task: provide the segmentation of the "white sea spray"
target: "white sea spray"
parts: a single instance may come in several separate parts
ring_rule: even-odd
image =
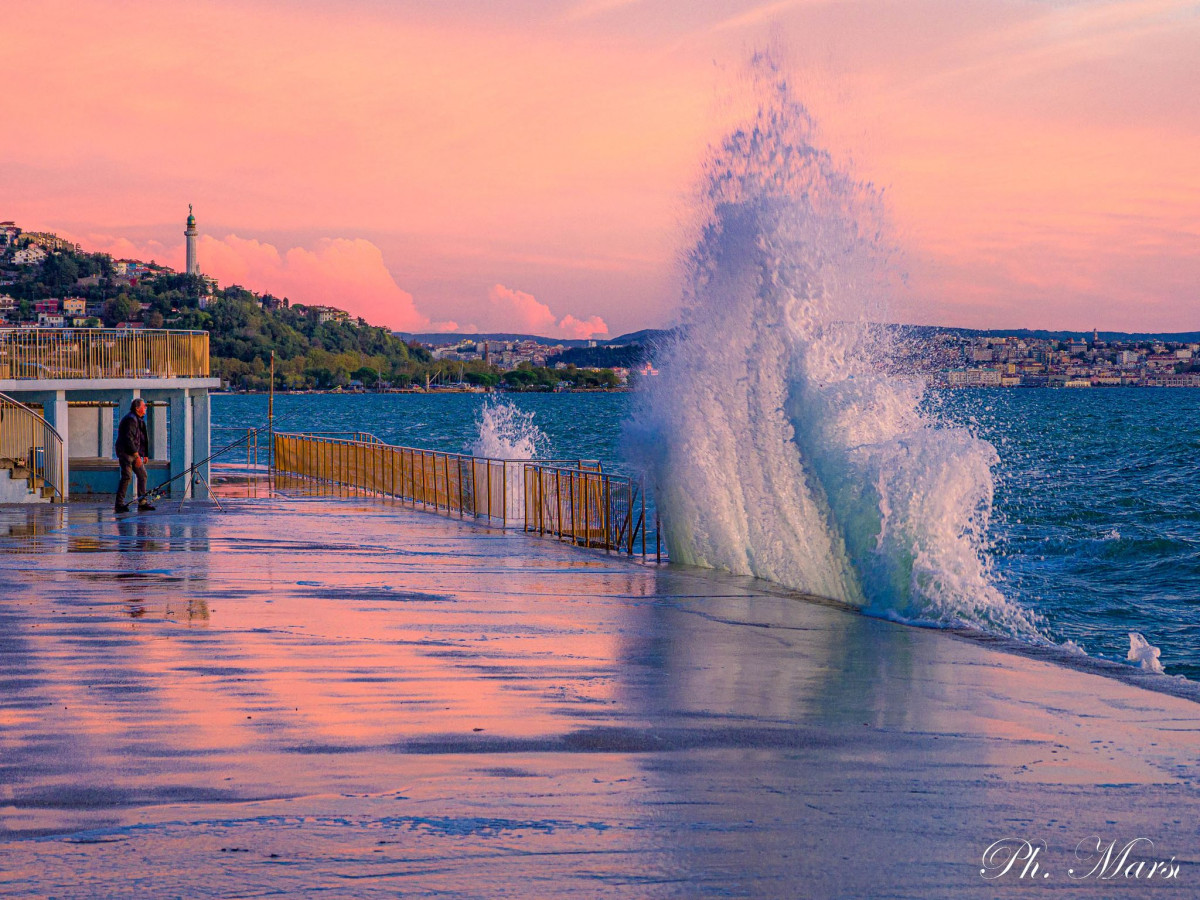
[[[757,65],[759,106],[752,120],[730,134],[711,155],[703,198],[708,220],[689,258],[681,335],[658,353],[659,377],[644,380],[627,433],[627,451],[645,470],[663,514],[664,530],[672,560],[758,576],[796,589],[859,605],[879,614],[925,622],[978,627],[1041,641],[1036,616],[997,589],[988,552],[997,450],[965,429],[946,427],[921,410],[924,382],[890,373],[896,341],[876,325],[890,279],[878,191],[857,181],[816,144],[816,125],[768,61]]]
[[[489,399],[482,406],[477,423],[478,433],[468,450],[472,456],[509,462],[505,464],[493,463],[489,465],[494,479],[498,465],[502,468],[505,487],[506,519],[518,522],[524,515],[524,471],[521,465],[513,465],[512,461],[529,460],[549,455],[550,439],[535,422],[535,412],[520,410],[513,402]]]
[[[521,460],[532,459],[547,452],[550,443],[548,438],[535,422],[535,413],[520,410],[512,401],[487,400],[482,407],[477,422],[478,434],[469,448],[471,455],[496,459]]]

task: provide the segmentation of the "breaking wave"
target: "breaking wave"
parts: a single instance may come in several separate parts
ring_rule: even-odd
[[[687,261],[683,322],[678,337],[658,352],[659,377],[644,380],[627,434],[629,456],[644,467],[658,503],[672,560],[752,575],[907,621],[976,627],[1041,641],[1036,616],[997,590],[988,551],[997,450],[965,429],[946,427],[921,407],[925,383],[888,372],[897,349],[889,330],[878,327],[889,276],[880,198],[874,187],[859,182],[816,143],[814,122],[768,61],[757,60],[757,112],[715,148],[705,170],[703,197],[707,221]]]

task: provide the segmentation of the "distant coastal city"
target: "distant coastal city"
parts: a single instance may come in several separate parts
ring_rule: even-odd
[[[213,373],[231,390],[267,390],[272,350],[275,354],[275,388],[280,390],[363,391],[515,390],[523,391],[623,390],[641,378],[655,376],[654,350],[671,332],[650,329],[603,340],[556,340],[528,334],[410,334],[374,326],[333,305],[302,304],[238,285],[222,286],[200,271],[195,218],[190,208],[186,223],[186,267],[184,273],[152,260],[115,259],[104,253],[91,253],[53,233],[25,231],[13,221],[0,222],[0,328],[8,331],[43,328],[192,329],[210,331]],[[983,331],[929,326],[885,326],[896,333],[901,351],[890,368],[947,387],[1200,387],[1200,333],[1168,334],[1079,333],[1020,330]]]

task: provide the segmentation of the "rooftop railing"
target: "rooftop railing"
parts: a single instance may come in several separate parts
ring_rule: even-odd
[[[209,376],[209,336],[207,332],[133,329],[78,329],[22,328],[0,330],[0,380],[71,379],[196,378]]]

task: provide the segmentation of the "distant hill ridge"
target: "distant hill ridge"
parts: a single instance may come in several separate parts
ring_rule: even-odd
[[[422,344],[440,345],[451,344],[466,340],[476,341],[519,342],[529,340],[548,346],[561,345],[568,348],[585,348],[593,341],[599,346],[625,346],[633,344],[641,344],[667,336],[671,331],[659,329],[645,329],[622,335],[613,338],[598,338],[587,340],[544,337],[539,335],[516,333],[476,333],[454,332],[418,333],[396,331],[395,335],[407,341],[415,341]]]
[[[1066,330],[1058,331],[1038,329],[979,329],[953,328],[937,326],[901,326],[908,328],[921,328],[940,333],[953,333],[970,337],[982,337],[987,336],[1025,338],[1053,341],[1064,341],[1078,338],[1090,340],[1094,330],[1074,331]],[[1100,341],[1129,343],[1143,341],[1160,341],[1166,343],[1193,343],[1200,342],[1200,331],[1180,332],[1124,332],[1099,330],[1095,332]]]
[[[1091,339],[1093,330],[1003,329],[984,329],[931,325],[906,325],[890,323],[881,327],[914,336],[926,338],[936,334],[953,334],[965,337],[1007,337],[1054,341],[1068,341],[1072,339]],[[399,338],[424,344],[440,344],[455,343],[461,340],[512,342],[531,340],[547,346],[560,345],[566,348],[587,348],[589,340],[565,339],[518,333],[422,333],[394,332]],[[1160,341],[1166,343],[1200,343],[1200,331],[1178,332],[1124,332],[1100,330],[1097,336],[1104,342],[1119,342]],[[645,329],[610,338],[594,339],[597,347],[621,347],[633,345],[658,345],[681,330],[677,327],[670,329]]]

